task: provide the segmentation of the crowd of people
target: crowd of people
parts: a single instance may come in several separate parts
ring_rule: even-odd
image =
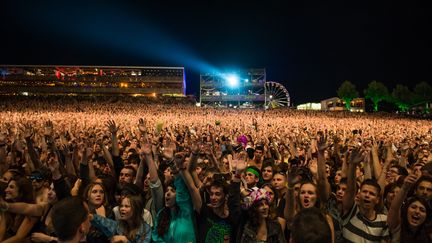
[[[136,98],[81,98],[75,97],[45,98],[0,97],[0,242],[210,242],[268,242],[432,242],[432,122],[380,113],[367,114],[336,112],[299,111],[287,109],[254,110],[200,108],[187,101],[162,102]]]

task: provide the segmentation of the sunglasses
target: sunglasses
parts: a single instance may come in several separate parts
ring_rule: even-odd
[[[33,181],[33,180],[37,180],[35,181],[40,182],[44,180],[45,179],[39,176],[29,176],[29,179]]]

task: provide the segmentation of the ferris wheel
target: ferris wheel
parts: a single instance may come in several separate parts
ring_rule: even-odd
[[[289,107],[290,105],[290,97],[288,92],[286,88],[281,84],[277,82],[271,81],[267,81],[265,84],[265,108],[267,109],[271,109],[283,107]]]

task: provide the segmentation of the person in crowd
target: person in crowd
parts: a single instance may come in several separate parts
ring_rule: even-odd
[[[92,182],[86,186],[83,192],[83,200],[87,203],[89,210],[90,214],[96,214],[102,217],[113,218],[113,212],[110,205],[108,203],[107,198],[105,194],[105,188],[102,183],[96,182]],[[107,242],[108,240],[104,234],[99,230],[95,227],[91,227],[87,235],[87,242]]]
[[[432,161],[432,131],[430,121],[380,113],[341,113],[276,109],[263,110],[219,109],[198,108],[178,98],[161,97],[157,99],[121,97],[112,98],[104,97],[63,97],[61,101],[54,97],[0,97],[2,105],[0,114],[0,195],[8,204],[0,204],[5,216],[0,223],[19,231],[20,220],[27,217],[41,218],[27,234],[34,241],[47,242],[57,237],[52,222],[53,205],[72,194],[82,196],[81,200],[96,217],[100,208],[84,191],[87,185],[104,184],[105,212],[123,202],[125,197],[144,193],[144,203],[154,223],[150,236],[158,242],[191,242],[228,240],[237,242],[243,231],[241,219],[242,211],[237,208],[257,185],[268,192],[270,212],[276,211],[267,221],[277,220],[284,230],[283,220],[288,219],[287,227],[292,230],[296,216],[309,208],[318,209],[329,228],[335,242],[346,240],[365,242],[373,237],[384,242],[389,239],[385,215],[395,200],[399,187],[387,186],[388,182],[395,181],[401,189],[406,173],[413,171],[420,178],[410,187],[414,196],[431,198],[430,166]],[[431,232],[426,219],[418,228],[412,223],[422,219],[422,213],[411,214],[413,206],[424,205],[421,199],[412,201],[405,199],[400,214],[400,227],[389,228],[394,239],[424,239],[422,232]],[[41,189],[40,174],[48,166],[53,174],[43,178],[52,180],[51,190],[40,190],[44,202],[26,203],[11,201],[10,181],[17,182],[20,177],[32,179],[36,190]],[[118,229],[107,232],[120,241],[132,241],[136,232],[125,230],[118,224]],[[253,169],[240,175],[236,173],[238,155],[246,152],[248,166]],[[82,237],[90,231],[79,224],[76,233]],[[291,205],[294,213],[285,218],[284,205]],[[184,159],[177,166],[176,153],[185,153]],[[118,223],[122,220],[119,207],[115,212]],[[292,203],[285,203],[288,194],[293,194]],[[364,157],[356,153],[355,147],[361,147]],[[265,183],[275,178],[275,188]],[[115,201],[112,196],[116,188],[119,201]],[[91,233],[81,240],[91,241]],[[135,183],[134,190],[129,190],[130,183]],[[294,176],[287,179],[286,170]],[[386,196],[381,201],[381,190]],[[236,191],[244,188],[242,195]],[[209,120],[216,120],[215,126]],[[376,188],[375,180],[381,188]],[[285,232],[287,241],[290,235]]]
[[[87,204],[77,197],[69,197],[62,200],[55,204],[52,210],[52,222],[55,232],[58,237],[56,241],[59,243],[77,243],[82,241],[85,237],[89,230],[90,226],[90,217]]]
[[[387,220],[390,231],[392,234],[392,242],[432,242],[432,234],[428,230],[427,226],[431,219],[432,212],[430,206],[425,198],[417,195],[407,199],[410,190],[419,178],[414,172],[406,177],[399,193],[395,197],[390,207]]]
[[[108,239],[114,242],[120,242],[124,243],[129,242],[141,242],[143,243],[151,241],[151,228],[143,219],[142,214],[144,206],[141,196],[136,196],[128,195],[122,199],[120,206],[120,220],[113,220],[97,214],[92,214],[91,225],[99,229]]]
[[[251,242],[286,242],[286,240],[282,229],[279,223],[275,218],[275,213],[270,210],[270,194],[264,189],[255,187],[250,191],[249,195],[244,198],[243,203],[243,207],[245,210],[246,220],[238,231],[236,242],[242,243]]]
[[[355,171],[357,166],[364,158],[359,148],[356,148],[351,151],[349,162],[347,189],[346,190],[343,199],[343,209],[342,213],[343,225],[343,238],[352,242],[365,242],[374,241],[389,242],[390,238],[389,230],[387,224],[387,215],[378,213],[377,207],[380,203],[381,197],[381,188],[375,180],[371,179],[366,179],[360,186],[358,193],[356,193]]]
[[[30,180],[25,177],[17,177],[17,178],[10,180],[6,189],[4,199],[6,202],[4,207],[2,207],[0,218],[0,239],[3,242],[28,242],[31,230],[36,223],[39,218],[25,216],[18,214],[7,212],[8,207],[8,203],[20,202],[27,203],[34,203],[34,197],[32,184]]]
[[[315,207],[311,207],[302,210],[296,215],[293,221],[292,230],[292,243],[332,243],[332,236],[330,228],[328,224],[327,220],[319,209]]]
[[[193,216],[194,208],[197,209],[201,203],[199,192],[195,190],[189,191],[184,179],[185,176],[190,177],[190,174],[187,173],[187,168],[184,162],[185,158],[185,154],[177,153],[175,159],[177,168],[173,168],[175,173],[177,169],[183,175],[175,175],[175,179],[170,185],[166,186],[164,198],[164,207],[160,206],[160,205],[155,208],[162,208],[158,213],[152,235],[152,241],[157,242],[173,242],[177,241],[182,242],[196,242],[195,229],[193,221]],[[189,183],[193,178],[188,178]],[[159,202],[161,199],[154,199]],[[189,186],[190,190],[194,188]],[[191,195],[193,195],[193,200],[191,196]]]
[[[48,201],[48,197],[49,187],[51,183],[48,177],[47,172],[44,173],[43,171],[39,170],[35,170],[30,174],[29,179],[32,180],[33,190],[35,195],[34,196],[36,203],[42,202],[46,202]]]
[[[51,217],[53,205],[58,202],[56,192],[55,192],[53,183],[52,183],[49,190],[48,195],[48,201],[46,202],[33,203],[19,202],[8,203],[4,201],[1,203],[0,208],[4,211],[9,212],[15,214],[20,214],[29,217],[38,217],[40,218],[32,230],[31,240],[37,242],[51,242],[57,240],[52,223],[52,219]]]

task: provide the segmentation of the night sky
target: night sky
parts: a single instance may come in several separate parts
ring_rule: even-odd
[[[202,1],[197,2],[185,1],[132,2],[122,1],[111,3],[103,1],[70,2],[56,1],[2,1],[0,6],[1,46],[0,64],[30,64],[148,66],[183,66],[187,70],[187,94],[198,94],[199,74],[213,68],[220,70],[234,70],[238,68],[266,68],[268,80],[281,82],[288,90],[295,105],[336,96],[336,90],[344,80],[351,80],[361,93],[370,81],[375,80],[385,83],[391,89],[397,84],[404,84],[411,88],[420,81],[428,81],[432,86],[432,25],[431,8],[406,2],[402,6],[391,3],[376,5],[346,5],[342,4],[307,6],[294,5],[288,2],[250,1]]]

